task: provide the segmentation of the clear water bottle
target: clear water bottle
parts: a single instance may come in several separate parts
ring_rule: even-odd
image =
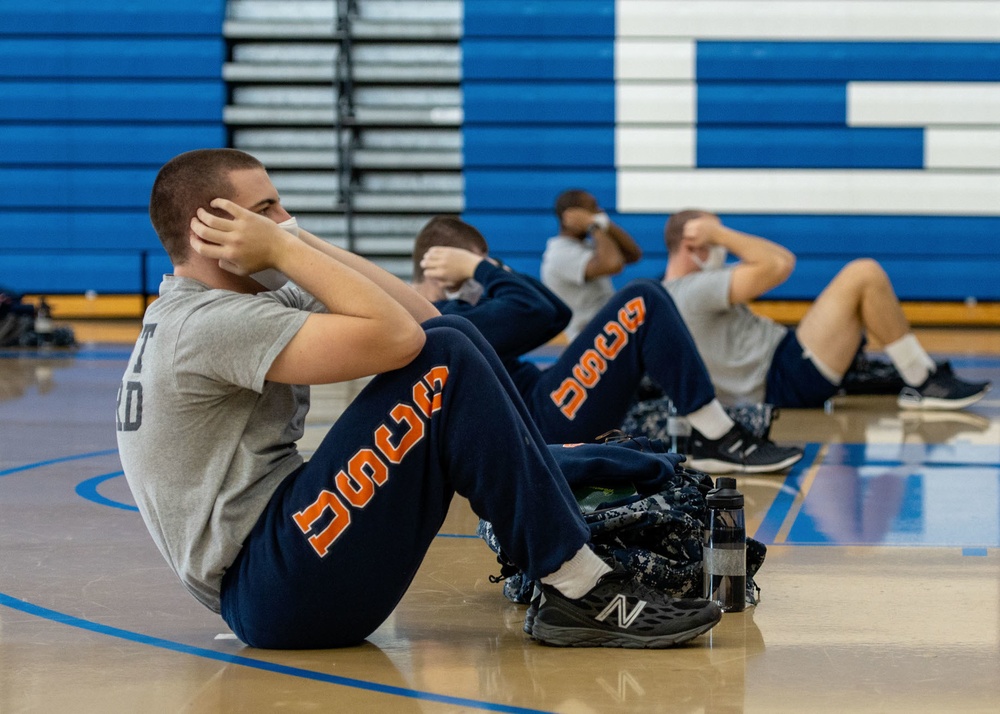
[[[703,553],[703,597],[717,603],[724,612],[739,612],[745,610],[746,600],[746,538],[743,494],[737,490],[735,478],[720,477],[716,480],[715,488],[707,494],[708,518],[704,532]]]

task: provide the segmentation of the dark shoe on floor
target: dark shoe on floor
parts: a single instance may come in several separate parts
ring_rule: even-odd
[[[523,630],[527,635],[532,635],[534,626],[534,621],[537,615],[542,595],[542,590],[539,582],[536,581],[533,588],[533,591],[526,614]]]
[[[848,395],[884,395],[897,394],[906,385],[899,373],[891,361],[874,358],[859,351],[840,384],[840,393]]]
[[[900,391],[897,401],[898,406],[903,409],[951,410],[964,408],[980,400],[990,390],[990,382],[969,382],[956,377],[950,369],[938,369],[919,387],[906,386]]]
[[[665,648],[687,641],[711,629],[721,618],[721,609],[711,601],[695,599],[676,599],[639,583],[622,565],[616,564],[613,570],[602,577],[591,591],[579,599],[566,598],[554,588],[543,585],[537,608],[531,621],[531,636],[542,642],[554,646],[643,648]]]
[[[781,447],[766,439],[755,437],[739,424],[734,424],[731,430],[717,440],[710,440],[693,428],[689,442],[687,465],[694,469],[710,474],[741,473],[763,473],[779,471],[787,468],[799,461],[803,455],[802,450],[796,447]]]
[[[839,393],[846,395],[886,395],[897,394],[907,386],[901,375],[891,361],[871,356],[863,351],[859,351],[840,384]],[[935,362],[938,373],[952,373],[952,368],[949,360]]]

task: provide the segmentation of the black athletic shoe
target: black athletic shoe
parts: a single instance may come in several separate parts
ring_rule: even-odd
[[[798,462],[803,456],[802,450],[796,447],[781,447],[766,439],[755,437],[741,425],[737,423],[724,435],[715,441],[709,439],[693,428],[689,442],[687,466],[710,474],[741,473],[765,473],[783,470]]]
[[[540,585],[537,581],[533,586],[533,591],[525,617],[523,631],[530,636],[533,633],[534,621],[537,615],[539,604],[541,600],[542,592]]]
[[[897,399],[898,406],[902,409],[952,410],[966,407],[980,400],[990,390],[991,382],[969,382],[956,377],[951,370],[938,369],[919,387],[906,386],[901,390]]]
[[[565,597],[554,588],[544,585],[532,623],[531,635],[543,643],[556,646],[642,648],[665,648],[687,641],[711,629],[721,618],[721,610],[717,605],[706,600],[673,598],[639,583],[622,565],[616,564],[613,570],[601,577],[596,586],[584,596],[576,600]]]
[[[858,353],[845,375],[840,385],[839,393],[846,395],[888,395],[897,394],[907,386],[901,375],[891,361],[870,356],[862,351]],[[950,361],[945,360],[936,362],[936,371],[941,374],[953,372]]]
[[[874,358],[869,356],[860,350],[842,380],[840,386],[840,393],[848,395],[886,395],[897,394],[906,385],[899,373],[891,361]]]

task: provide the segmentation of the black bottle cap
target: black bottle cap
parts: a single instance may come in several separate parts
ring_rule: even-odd
[[[709,508],[716,509],[730,509],[743,508],[744,504],[744,496],[736,489],[736,479],[729,477],[719,477],[715,483],[715,488],[707,493],[706,502]]]

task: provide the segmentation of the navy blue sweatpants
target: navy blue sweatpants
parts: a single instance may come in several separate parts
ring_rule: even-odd
[[[589,541],[589,534],[570,490],[496,354],[469,322],[459,317],[437,317],[424,323],[428,341],[419,356],[404,368],[375,377],[330,430],[311,460],[280,485],[222,582],[222,616],[242,641],[263,648],[325,648],[357,644],[374,631],[390,614],[406,590],[444,519],[454,493],[467,497],[476,514],[490,521],[506,554],[533,579],[552,573]]]
[[[555,364],[541,372],[536,383],[522,386],[522,393],[543,436],[550,444],[588,441],[621,425],[642,377],[648,374],[672,400],[680,415],[686,415],[709,403],[715,396],[715,391],[693,339],[674,303],[661,284],[649,280],[636,280],[617,292],[563,352]]]

